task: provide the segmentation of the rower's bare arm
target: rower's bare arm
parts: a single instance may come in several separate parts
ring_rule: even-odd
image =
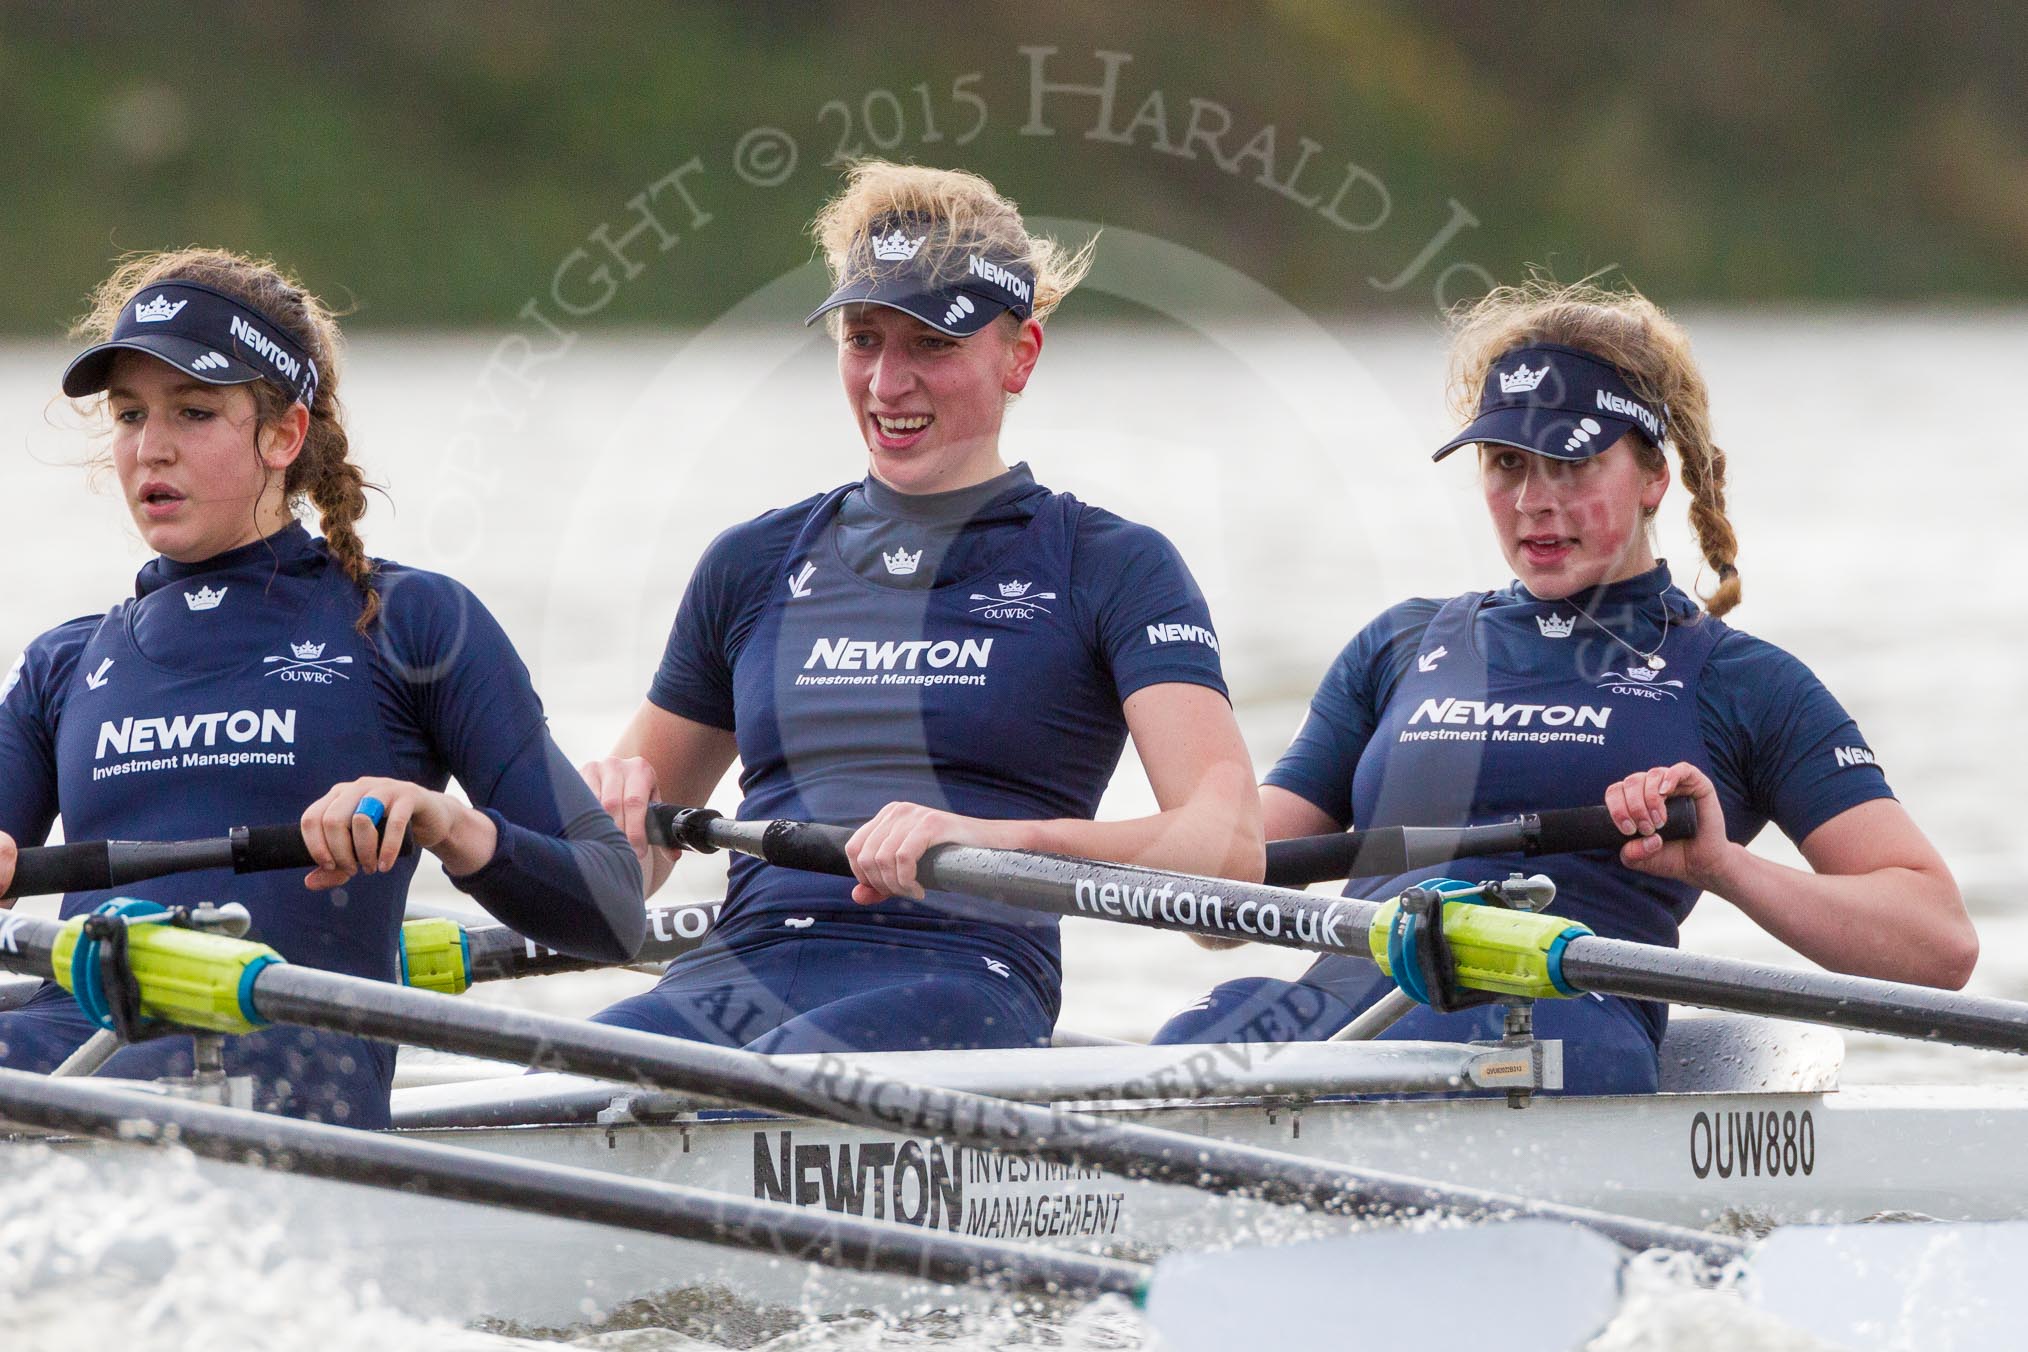
[[[1055,820],[1015,824],[1030,836],[1025,848],[1201,875],[1258,882],[1265,869],[1264,836],[1254,769],[1230,705],[1221,693],[1195,684],[1172,682],[1147,687],[1128,697],[1122,708],[1159,810],[1152,815],[1117,821]]]
[[[1630,777],[1607,792],[1607,805],[1643,834],[1622,850],[1628,866],[1684,879],[1732,902],[1776,938],[1824,967],[1848,974],[1954,989],[1966,984],[1978,957],[1978,937],[1945,861],[1898,801],[1880,798],[1854,806],[1815,829],[1798,847],[1813,871],[1798,870],[1758,856],[1727,839],[1715,789],[1695,767],[1681,764]],[[1645,833],[1658,823],[1661,799],[1688,792],[1698,799],[1699,829],[1695,839],[1667,844]]]
[[[4,832],[0,832],[0,894],[7,893],[11,885],[18,857],[18,847],[12,836]],[[0,895],[0,909],[12,908],[13,903],[12,899]]]
[[[892,803],[856,833],[846,849],[860,882],[853,899],[869,904],[891,896],[921,896],[915,864],[932,844],[951,843],[1055,853],[1194,874],[1259,881],[1266,861],[1253,768],[1229,704],[1220,693],[1194,684],[1171,682],[1143,688],[1127,698],[1122,708],[1160,810],[1153,814],[1127,820],[1102,822],[1068,818],[1034,821],[980,820],[908,803]]]
[[[1269,841],[1329,833],[1339,829],[1338,824],[1327,814],[1299,795],[1273,785],[1261,785],[1258,791],[1265,840]],[[1243,940],[1195,934],[1191,937],[1200,947],[1216,951],[1239,948],[1246,944]]]
[[[652,895],[664,884],[673,866],[673,853],[649,845],[646,836],[647,806],[656,800],[689,806],[704,805],[738,754],[734,733],[691,720],[644,701],[607,758],[582,766],[583,775],[602,805],[626,834],[642,866],[645,895]]]
[[[1259,791],[1265,840],[1270,841],[1330,833],[1340,829],[1336,821],[1300,795],[1273,785],[1261,785]],[[1213,950],[1226,950],[1245,946],[1243,940],[1192,934],[1192,939],[1202,947]]]
[[[1262,785],[1259,790],[1266,839],[1270,841],[1328,834],[1340,831],[1342,827],[1330,815],[1300,795],[1274,785]]]

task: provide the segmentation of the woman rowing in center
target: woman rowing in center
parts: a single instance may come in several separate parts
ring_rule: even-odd
[[[213,837],[236,825],[298,820],[317,869],[312,874],[183,875],[117,890],[164,904],[238,901],[252,913],[255,936],[292,961],[363,977],[398,981],[397,937],[416,857],[399,855],[404,838],[435,854],[454,883],[499,918],[542,943],[601,961],[626,961],[645,936],[638,866],[625,842],[553,742],[527,672],[491,615],[454,580],[367,557],[354,527],[366,504],[338,402],[340,333],[326,308],[271,265],[219,250],[190,250],[131,258],[100,287],[81,332],[93,341],[63,375],[64,394],[94,401],[110,426],[109,462],[138,532],[157,556],[139,571],[133,599],[48,631],[29,644],[0,689],[0,893],[14,872],[16,841],[39,845],[60,815],[68,839]],[[254,1077],[256,1106],[365,1127],[386,1125],[394,1054],[385,1043],[278,1027],[225,1042],[226,1071]],[[48,983],[21,1009],[0,1014],[0,1065],[49,1071],[95,1030],[65,991]],[[120,1050],[104,1073],[141,1078],[189,1073],[191,1040],[176,1036]],[[92,910],[110,891],[67,895],[64,917]],[[304,504],[317,509],[324,538],[311,537],[295,517]],[[442,792],[455,775],[474,807]]]
[[[1043,321],[1081,277],[1088,260],[1028,234],[1014,205],[973,174],[874,162],[859,165],[813,227],[837,287],[813,315],[829,315],[844,393],[867,458],[867,476],[730,528],[709,547],[690,580],[648,697],[610,757],[585,771],[660,886],[671,863],[643,834],[647,802],[703,803],[737,754],[743,766],[741,818],[795,818],[858,826],[849,846],[856,882],[735,859],[724,910],[707,945],[675,962],[657,987],[596,1016],[603,1021],[693,1039],[774,1051],[1003,1047],[1046,1043],[1057,1013],[1061,973],[1056,919],[922,889],[915,869],[925,849],[941,842],[1050,851],[1258,879],[1264,854],[1250,765],[1225,693],[1210,617],[1187,568],[1160,534],[1047,488],[1001,458],[1001,427],[1008,403],[1027,386],[1043,348]],[[1130,734],[1161,810],[1133,821],[1090,820]]]
[[[1839,972],[1956,988],[1968,980],[1978,940],[1947,867],[1898,801],[1853,721],[1801,660],[1720,621],[1741,599],[1734,535],[1723,508],[1725,458],[1712,439],[1707,390],[1681,327],[1639,294],[1537,284],[1497,291],[1459,316],[1452,347],[1454,401],[1469,422],[1435,457],[1472,444],[1494,536],[1517,580],[1501,591],[1405,601],[1384,612],[1346,646],[1315,695],[1305,724],[1260,791],[1270,839],[1376,826],[1474,824],[1603,801],[1629,840],[1621,849],[1532,860],[1560,889],[1551,909],[1609,937],[1675,946],[1680,922],[1705,890],[1725,898],[1799,953]],[[1158,1042],[1328,1039],[1393,985],[1368,962],[1326,955],[1296,983],[1251,977],[1226,983],[1164,1026]],[[1566,1090],[1590,1094],[1654,1090],[1665,1005],[1589,995],[1536,1004],[1537,1034],[1564,1040]],[[1691,497],[1690,520],[1719,583],[1701,610],[1654,555],[1649,525],[1672,483],[1664,448],[1674,448]],[[1446,1015],[1419,1008],[1386,1036],[1446,1040],[1498,1039],[1501,1011],[1494,1005]],[[1811,871],[1783,867],[1744,848],[1772,820],[1798,845]],[[1695,838],[1667,843],[1655,834],[1670,797],[1693,797],[1700,821]],[[1465,860],[1444,870],[1468,882],[1504,877],[1520,860]],[[1351,880],[1345,894],[1388,898],[1427,874]]]

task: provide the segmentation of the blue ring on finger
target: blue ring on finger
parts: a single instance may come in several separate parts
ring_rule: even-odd
[[[385,823],[387,811],[385,804],[375,797],[368,795],[361,798],[354,811],[354,816],[366,816],[377,830]]]

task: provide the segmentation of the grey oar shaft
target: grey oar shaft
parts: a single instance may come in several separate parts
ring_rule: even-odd
[[[980,896],[1029,909],[1371,959],[1366,934],[1380,904],[1349,898],[1324,898],[1300,891],[1024,852],[943,845],[930,850],[917,870],[926,886]],[[1780,968],[1595,937],[1579,937],[1565,947],[1560,971],[1573,989],[1799,1019],[1867,1031],[2019,1053],[2028,1052],[2028,1004],[1831,973]],[[794,868],[849,874],[842,847],[850,833],[839,827],[780,821],[735,822],[704,816],[678,825],[712,844]]]
[[[1578,938],[1567,945],[1561,966],[1567,981],[1580,989],[1632,998],[1658,1000],[1795,1019],[1886,1034],[2019,1053],[2028,1051],[2028,1004],[1874,979],[1803,971],[1704,956],[1606,938]]]
[[[791,1067],[746,1051],[490,1005],[287,963],[260,968],[252,983],[252,1005],[265,1019],[709,1097],[800,1117],[818,1118],[1107,1170],[1117,1175],[1350,1215],[1386,1216],[1436,1210],[1473,1218],[1533,1215],[1583,1224],[1632,1248],[1674,1247],[1723,1259],[1738,1253],[1737,1242],[1686,1229],[1369,1170],[1073,1112],[872,1076],[843,1057],[825,1056]],[[59,925],[12,916],[0,936],[0,966],[46,970]]]
[[[465,928],[472,981],[481,981],[518,978],[562,972],[611,968],[611,964],[579,958],[536,943],[503,924],[476,924]],[[669,961],[698,947],[708,933],[722,903],[713,901],[647,907],[648,935],[635,961],[645,963]]]
[[[897,1226],[586,1169],[536,1163],[506,1156],[124,1091],[91,1081],[57,1080],[0,1069],[0,1118],[25,1126],[134,1144],[179,1145],[209,1159],[284,1168],[287,1172],[594,1223],[809,1261],[829,1267],[948,1283],[990,1281],[1024,1293],[1062,1295],[1134,1294],[1143,1286],[1149,1270],[1137,1264]]]

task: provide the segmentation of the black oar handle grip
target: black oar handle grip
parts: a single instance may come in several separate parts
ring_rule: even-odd
[[[4,896],[10,898],[97,889],[113,886],[108,853],[109,842],[94,841],[52,846],[27,847],[20,850],[12,877]]]
[[[852,876],[853,871],[844,849],[855,832],[849,827],[778,820],[771,823],[766,833],[763,846],[767,861],[778,866],[840,876]],[[928,870],[924,868],[924,882],[930,882]]]
[[[315,868],[316,864],[303,841],[300,825],[295,824],[234,828],[230,834],[232,850],[232,866],[235,872],[242,873],[297,868]]]
[[[1629,839],[1613,821],[1610,813],[1602,804],[1580,808],[1551,810],[1538,814],[1539,825],[1533,843],[1524,852],[1531,854],[1554,854],[1618,848]],[[1694,798],[1681,797],[1667,800],[1665,822],[1657,833],[1665,840],[1686,839],[1696,834],[1698,818]]]
[[[315,867],[296,823],[253,827],[235,827],[223,838],[177,841],[90,841],[21,849],[6,898],[108,889],[172,874],[209,869],[230,869],[237,873]],[[404,838],[400,853],[404,856],[414,853],[413,838]]]
[[[301,868],[314,868],[318,866],[304,842],[299,823],[233,828],[228,837],[231,850],[230,867],[237,873],[244,873]],[[405,835],[398,850],[398,857],[407,857],[415,853],[414,837]]]
[[[651,803],[647,813],[646,834],[652,845],[711,853],[722,847],[715,833],[733,833],[729,842],[744,852],[753,842],[750,833],[759,831],[758,856],[773,865],[847,877],[853,874],[844,850],[854,831],[848,827],[784,820],[757,822],[728,822],[716,810]]]
[[[1619,848],[1626,840],[1603,804],[1524,815],[1515,821],[1461,828],[1390,827],[1273,841],[1267,847],[1266,883],[1278,886],[1297,886],[1352,877],[1373,877],[1410,872],[1463,858],[1515,853],[1534,856]],[[1664,824],[1659,833],[1665,839],[1683,839],[1695,834],[1697,817],[1694,800],[1686,797],[1669,800]]]

